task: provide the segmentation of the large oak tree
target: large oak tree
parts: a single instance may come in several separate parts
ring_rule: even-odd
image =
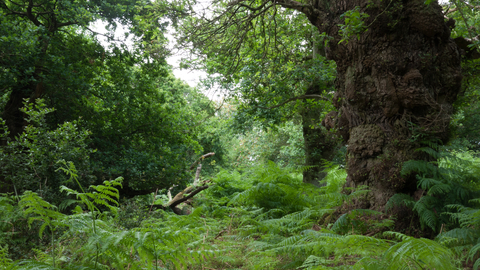
[[[234,70],[240,61],[238,52],[243,46],[257,23],[276,25],[276,13],[283,8],[297,11],[291,16],[305,16],[305,22],[315,26],[326,39],[325,54],[327,59],[335,61],[337,67],[336,92],[333,101],[336,111],[329,114],[325,120],[326,127],[336,129],[347,145],[347,162],[348,172],[347,185],[352,187],[367,185],[371,191],[358,207],[381,209],[392,195],[399,192],[413,194],[417,189],[415,175],[401,175],[402,164],[407,160],[428,158],[414,151],[423,144],[431,142],[446,142],[449,137],[449,124],[454,102],[460,90],[462,77],[461,66],[461,50],[449,36],[455,21],[446,19],[439,4],[435,1],[428,3],[418,0],[387,0],[299,1],[284,0],[264,1],[239,0],[230,2],[215,1],[212,8],[199,19],[192,20],[185,26],[190,30],[186,40],[201,53],[204,47],[217,47],[206,58],[222,54],[234,56],[227,61],[218,64]]]

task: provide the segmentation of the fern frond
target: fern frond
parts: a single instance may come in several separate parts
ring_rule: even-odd
[[[47,226],[56,226],[64,224],[60,220],[65,216],[53,209],[57,207],[45,201],[39,196],[34,192],[29,191],[25,191],[25,193],[21,196],[21,200],[19,202],[19,206],[24,209],[25,215],[29,215],[28,220],[28,224],[30,227],[34,220],[42,221],[43,223],[40,228],[39,232],[39,236],[42,237],[44,231]]]
[[[395,239],[402,241],[407,240],[411,237],[399,232],[389,231],[387,231],[382,234],[386,237],[387,237]]]
[[[435,231],[437,229],[438,225],[438,217],[436,213],[432,210],[436,204],[438,204],[437,198],[430,196],[422,196],[415,204],[413,210],[417,212],[419,216],[421,224],[422,229],[423,229],[425,225],[426,225]]]
[[[1,245],[0,245],[0,266],[3,266],[5,269],[11,266],[13,261],[8,257],[8,245],[3,246]]]
[[[391,246],[391,241],[360,235],[348,235],[341,239],[341,244],[336,247],[335,253],[341,255],[368,255],[373,256],[384,252]]]
[[[328,263],[329,261],[324,258],[313,255],[310,255],[303,263],[300,267],[296,268],[299,269],[319,269],[317,270],[329,269],[323,265]]]
[[[340,167],[340,165],[329,162],[324,161],[323,165],[324,167],[323,172],[327,173],[326,177],[319,182],[327,184],[319,189],[325,194],[334,193],[340,193],[343,186],[346,180],[347,175],[346,170]]]
[[[276,246],[285,247],[291,246],[293,245],[305,237],[301,235],[295,235],[297,236],[293,236],[289,237],[282,241],[277,244],[276,245]]]
[[[328,208],[332,208],[338,206],[342,204],[349,199],[349,195],[338,192],[330,192],[319,196],[320,199],[326,203],[325,207]]]
[[[53,270],[58,269],[60,268],[56,268],[49,264],[32,260],[24,260],[18,262],[9,268],[8,269],[16,270],[17,269],[21,270],[25,269],[30,270]]]
[[[417,183],[418,187],[419,187],[425,190],[427,190],[436,185],[442,184],[442,182],[433,178],[424,177],[420,177],[418,184]]]
[[[432,145],[431,143],[430,147],[424,147],[418,148],[414,151],[421,152],[423,152],[427,154],[433,158],[435,159],[439,159],[443,157],[442,153],[438,151],[439,149],[438,144]]]
[[[403,163],[401,171],[401,176],[405,176],[413,172],[417,172],[421,175],[431,175],[435,177],[438,175],[438,167],[431,163],[426,161],[420,160],[410,160]]]
[[[446,208],[458,211],[456,213],[448,212],[444,214],[449,215],[452,220],[453,221],[457,221],[459,222],[461,227],[465,227],[478,226],[480,223],[480,209],[478,209],[462,206],[464,205],[454,204],[450,204],[452,205],[447,205]]]
[[[299,166],[296,170],[297,172],[302,173],[304,172],[312,169],[318,167],[318,165],[305,165],[303,166]]]
[[[446,246],[452,247],[453,246],[458,246],[471,245],[477,242],[477,241],[480,236],[480,232],[475,229],[467,227],[462,228],[456,228],[446,232],[442,233],[436,237],[436,240]]]
[[[480,198],[474,198],[476,199],[471,199],[469,202],[473,204],[478,204],[476,205],[480,204]]]
[[[350,201],[354,199],[357,199],[369,193],[368,186],[362,185],[364,186],[359,186],[354,189],[353,192],[350,193],[347,198],[347,201]]]
[[[63,200],[60,204],[58,208],[59,208],[59,211],[63,211],[69,207],[70,205],[79,203],[81,201],[70,199],[65,199],[67,200]]]
[[[478,258],[475,262],[473,266],[473,269],[476,270],[480,268],[480,258]]]
[[[468,259],[470,260],[474,260],[479,253],[480,251],[480,243],[477,243],[477,244],[473,246],[470,250],[468,254]]]
[[[349,229],[350,219],[348,213],[344,213],[346,214],[341,215],[335,222],[332,227],[332,230],[336,232],[343,231],[345,231]]]
[[[352,225],[352,221],[357,219],[362,216],[367,215],[380,215],[383,213],[369,209],[356,209],[354,210],[349,211],[351,212],[346,213],[339,217],[332,227],[332,231],[339,233],[346,233],[350,228],[354,227],[356,227]]]
[[[398,194],[394,194],[387,202],[385,206],[385,210],[387,211],[391,209],[396,206],[400,206],[403,205],[412,209],[415,203],[415,200],[409,195],[401,193],[396,193]]]
[[[456,269],[452,262],[453,262],[453,255],[451,251],[438,243],[429,239],[421,238],[419,239],[402,235],[402,242],[395,244],[386,251],[383,258],[390,263],[389,269],[402,269],[405,265],[409,266],[417,265],[424,269]]]
[[[388,269],[389,264],[383,260],[378,258],[366,257],[364,257],[358,261],[353,267],[353,269],[358,270],[366,270],[364,269],[373,270],[383,270]]]

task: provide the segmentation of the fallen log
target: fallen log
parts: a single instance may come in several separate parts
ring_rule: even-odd
[[[182,214],[182,210],[176,206],[182,203],[187,202],[201,191],[206,189],[212,185],[208,185],[212,180],[205,181],[202,185],[198,186],[200,173],[202,166],[201,161],[208,157],[215,155],[215,153],[211,152],[203,155],[190,166],[191,171],[198,163],[196,174],[193,185],[186,188],[182,191],[178,193],[165,205],[152,205],[151,208],[160,209],[166,210],[166,209],[170,208],[175,214],[180,215]],[[170,191],[173,187],[169,189],[168,194],[169,198],[171,198]]]

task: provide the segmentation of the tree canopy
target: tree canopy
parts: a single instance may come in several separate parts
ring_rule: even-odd
[[[167,187],[186,180],[186,169],[194,156],[200,154],[202,147],[197,141],[198,123],[210,114],[207,107],[212,106],[204,96],[173,77],[165,59],[168,54],[165,34],[168,25],[175,24],[183,14],[182,7],[158,2],[127,1],[119,2],[91,1],[79,3],[68,1],[2,1],[1,10],[2,30],[1,90],[3,118],[9,133],[2,141],[9,149],[2,152],[4,161],[13,165],[2,165],[2,189],[13,191],[17,185],[15,179],[26,173],[31,177],[24,180],[18,191],[42,189],[49,185],[53,193],[65,180],[55,171],[59,167],[56,163],[61,158],[76,162],[87,162],[78,168],[87,186],[101,180],[123,176],[125,180],[123,194],[130,195]],[[38,109],[45,119],[38,132],[60,132],[58,140],[69,140],[84,128],[91,133],[80,148],[91,149],[72,157],[65,148],[61,154],[45,158],[42,169],[22,158],[12,164],[10,159],[16,156],[41,155],[51,150],[50,146],[40,151],[32,146],[48,142],[48,135],[36,143],[16,145],[15,141],[24,132],[35,132],[24,128],[30,123],[21,108],[36,103],[38,98],[43,98],[45,106],[56,110],[44,112],[44,106]],[[92,30],[90,24],[99,20],[104,21],[109,31],[105,36],[112,41],[117,24],[123,24],[129,29],[128,34],[133,37],[132,44],[118,41],[107,44],[99,42],[99,34]],[[81,122],[82,129],[71,129],[72,134],[65,134],[56,129],[60,124]],[[25,173],[15,169],[19,166],[26,166]],[[152,20],[152,16],[160,16],[162,20]],[[25,151],[17,152],[17,147],[24,147]]]

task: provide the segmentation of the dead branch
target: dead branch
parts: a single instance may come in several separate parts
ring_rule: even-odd
[[[184,189],[184,190],[180,192],[166,205],[152,205],[151,208],[158,209],[167,210],[165,209],[170,208],[175,214],[180,215],[182,214],[182,211],[176,206],[192,198],[196,195],[203,190],[204,190],[211,186],[206,184],[210,182],[211,181],[206,181],[203,186],[193,187],[188,187]],[[184,195],[189,194],[188,197]]]
[[[213,152],[209,153],[208,153],[204,155],[203,155],[190,166],[189,170],[190,170],[194,169],[197,164],[204,159],[211,156],[215,155],[215,153]]]
[[[168,204],[167,206],[159,206],[158,208],[165,209],[167,207],[171,208],[174,213],[178,215],[182,215],[182,211],[177,207],[176,206],[192,198],[197,194],[203,190],[204,190],[211,186],[206,184],[212,181],[206,181],[203,186],[193,187],[188,187],[181,192],[176,195]],[[188,197],[184,195],[189,194]]]
[[[176,185],[169,188],[168,193],[169,201],[167,205],[154,205],[152,204],[151,208],[153,207],[157,209],[159,208],[164,210],[168,207],[172,209],[175,214],[180,215],[182,214],[182,211],[178,208],[176,206],[190,199],[203,190],[207,189],[210,185],[207,184],[212,181],[209,180],[204,182],[202,186],[195,185],[198,183],[200,172],[202,167],[200,162],[204,159],[211,156],[216,155],[213,152],[203,155],[191,165],[190,170],[192,170],[198,164],[194,185],[186,188],[182,191],[175,195],[175,197],[171,198],[171,191]]]
[[[195,186],[197,186],[198,182],[200,178],[200,174],[202,167],[202,163],[199,163],[197,167],[195,178],[193,184]]]

